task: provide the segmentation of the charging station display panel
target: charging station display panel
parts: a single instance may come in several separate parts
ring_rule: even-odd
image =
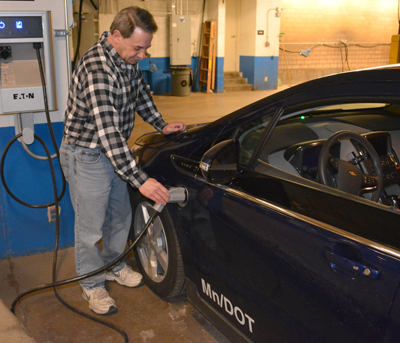
[[[41,16],[23,17],[17,17],[19,16],[11,17],[4,17],[0,16],[0,39],[3,38],[43,38],[42,18]]]
[[[50,11],[26,12],[0,12],[0,114],[26,113],[41,112],[45,110],[45,97],[48,102],[49,111],[58,110],[57,104],[54,60],[53,37],[51,15]],[[39,55],[43,71],[41,76],[39,65]],[[47,96],[43,95],[45,87]]]

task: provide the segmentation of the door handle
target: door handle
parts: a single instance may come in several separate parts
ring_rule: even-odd
[[[362,263],[356,262],[350,259],[337,254],[331,251],[326,251],[325,256],[331,264],[332,269],[339,272],[338,267],[342,268],[346,270],[351,271],[359,275],[376,280],[380,278],[380,271]]]

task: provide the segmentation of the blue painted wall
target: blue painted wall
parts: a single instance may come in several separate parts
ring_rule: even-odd
[[[215,85],[215,89],[214,91],[218,93],[223,92],[224,92],[224,57],[217,57],[216,60],[216,73],[215,78],[216,82]]]
[[[144,75],[144,79],[151,89],[156,95],[162,95],[171,93],[170,57],[157,58],[151,58],[151,64],[148,58],[141,61],[139,61],[139,65]],[[216,92],[224,92],[224,74],[223,70],[224,64],[224,58],[219,56],[216,60]],[[199,91],[198,80],[195,74],[198,60],[198,57],[192,57],[192,61],[191,65],[185,65],[185,67],[192,67],[192,72],[194,80],[194,83],[191,90],[194,92]],[[155,71],[151,72],[154,67]]]
[[[138,62],[140,67],[143,72],[146,83],[148,84],[153,92],[158,95],[171,93],[171,75],[169,71],[170,67],[170,57],[160,58],[151,58],[152,62],[150,63],[148,58]],[[150,68],[151,64],[156,70],[153,72],[150,71]]]
[[[50,251],[54,249],[56,228],[55,222],[49,223],[46,208],[40,209],[30,208],[20,204],[7,193],[1,182],[0,185],[0,258],[22,256],[40,252]],[[27,154],[19,142],[15,142],[9,150],[4,161],[4,175],[6,183],[14,195],[26,202],[34,204],[46,204],[54,201],[54,195],[49,162],[36,160]],[[60,248],[72,246],[74,242],[74,215],[67,188],[66,194],[60,202],[61,211],[60,222]],[[47,124],[35,124],[35,131],[45,142],[51,154],[55,153],[51,140]],[[2,157],[5,148],[9,141],[15,136],[14,127],[0,128],[0,149]],[[60,195],[62,187],[62,181],[59,163],[56,158],[54,162],[58,191]],[[56,138],[59,143],[62,137],[63,123],[53,123]],[[33,152],[39,155],[46,155],[39,141],[29,146]]]
[[[247,78],[249,83],[252,84],[253,88],[259,90],[264,90],[277,89],[278,79],[278,67],[279,57],[277,56],[260,57],[252,56],[240,56],[240,70],[245,78]],[[268,81],[265,83],[265,77],[268,77]]]

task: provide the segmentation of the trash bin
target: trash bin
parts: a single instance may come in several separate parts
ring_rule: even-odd
[[[172,85],[172,96],[189,96],[192,84],[192,67],[184,67],[176,66],[170,68]]]

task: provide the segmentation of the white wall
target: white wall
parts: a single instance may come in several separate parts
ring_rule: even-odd
[[[210,20],[217,20],[217,57],[224,57],[225,47],[225,0],[208,0],[206,4],[206,12],[205,21]]]
[[[240,7],[241,5],[240,28],[239,55],[244,56],[255,56],[255,45],[256,19],[255,21],[256,16],[257,0],[241,0]]]
[[[265,34],[263,35],[258,35],[256,32],[255,45],[255,56],[279,56],[279,44],[280,22],[280,17],[276,17],[276,7],[280,13],[281,0],[257,0],[256,17],[256,31],[260,30],[264,30]],[[268,47],[266,45],[267,39],[270,44]]]
[[[240,41],[239,54],[243,56],[279,56],[279,44],[280,18],[275,16],[277,6],[280,10],[281,0],[241,0],[240,37]],[[263,35],[258,34],[259,30],[264,31]],[[266,44],[267,40],[270,44],[267,48]]]
[[[203,0],[184,0],[180,1],[164,0],[150,0],[146,1],[136,0],[126,0],[112,1],[102,1],[100,6],[99,23],[99,30],[100,34],[105,31],[108,31],[115,16],[120,10],[130,6],[138,6],[146,9],[153,14],[159,28],[152,41],[152,46],[149,51],[153,57],[169,57],[170,53],[170,48],[169,41],[170,37],[169,33],[170,19],[170,15],[173,11],[177,14],[189,14],[191,17],[191,46],[192,56],[197,56],[199,48],[198,46],[200,38],[201,22],[203,6]],[[175,9],[171,6],[175,2]],[[219,0],[207,0],[213,2]]]

